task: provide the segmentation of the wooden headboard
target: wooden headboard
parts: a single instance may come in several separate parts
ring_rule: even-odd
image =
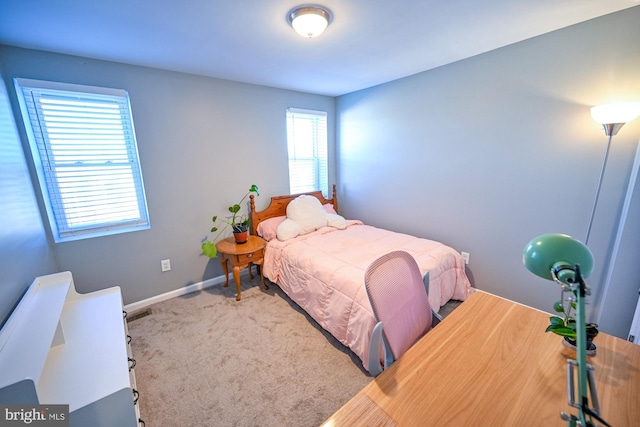
[[[338,212],[338,202],[336,194],[336,186],[333,184],[332,191],[332,199],[325,199],[321,191],[317,191],[290,195],[275,196],[271,198],[270,204],[264,210],[259,212],[255,210],[255,202],[253,193],[250,196],[250,213],[251,235],[257,235],[256,229],[259,223],[267,219],[280,216],[286,216],[286,209],[288,204],[297,197],[304,194],[316,197],[323,205],[329,203],[333,204],[335,211]]]

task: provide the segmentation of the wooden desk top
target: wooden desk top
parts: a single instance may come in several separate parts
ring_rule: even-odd
[[[567,358],[575,359],[575,353],[562,345],[560,336],[543,332],[548,324],[548,314],[483,292],[476,292],[465,302],[417,343],[402,357],[367,386],[322,425],[327,426],[514,426],[567,426],[560,416],[561,411],[571,414],[578,414],[567,402]],[[614,427],[640,425],[640,346],[603,333],[594,340],[598,348],[596,356],[587,358],[594,367],[602,418]]]

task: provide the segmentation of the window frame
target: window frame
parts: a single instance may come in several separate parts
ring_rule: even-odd
[[[289,181],[290,193],[294,194],[312,191],[321,191],[325,197],[329,197],[328,131],[328,113],[325,111],[288,107],[286,111],[287,148],[288,156]],[[307,137],[311,142],[311,146],[303,146],[303,150],[311,150],[311,155],[296,157],[291,148],[297,145],[296,141],[292,141],[293,136],[292,132],[295,125],[294,121],[297,117],[309,121],[316,122],[311,125],[315,126]],[[305,185],[304,182],[300,182],[301,175],[296,173],[294,168],[292,162],[305,162],[313,162],[313,167],[316,176],[311,180],[314,182]],[[318,129],[317,125],[322,125],[324,129]],[[311,173],[307,178],[315,174]]]
[[[13,79],[31,152],[53,239],[57,243],[149,229],[150,223],[142,173],[128,91],[116,89],[20,78]],[[111,107],[110,118],[120,121],[113,122],[118,130],[114,146],[118,152],[118,160],[112,161],[103,146],[98,150],[90,149],[91,154],[100,154],[98,160],[81,160],[63,162],[52,153],[57,149],[73,147],[68,141],[58,144],[53,129],[49,133],[44,123],[42,99],[52,98],[69,99],[73,98],[87,109],[90,102],[96,102]],[[69,201],[65,201],[65,195],[74,192],[84,184],[96,183],[105,184],[107,178],[124,176],[126,184],[117,192],[117,196],[130,196],[128,216],[116,218],[113,212],[104,207],[112,203],[108,202],[95,204],[84,198],[81,204],[84,213],[102,208],[100,221],[91,222],[84,216],[84,222],[74,220]],[[74,179],[70,192],[60,185],[65,174],[76,176],[77,170],[86,175],[86,180]],[[82,158],[78,153],[91,144],[86,144],[71,154]],[[89,124],[94,133],[100,118]],[[81,113],[76,116],[71,113],[62,119],[77,119]],[[106,130],[98,135],[105,140],[109,131]],[[104,190],[93,192],[104,197]]]

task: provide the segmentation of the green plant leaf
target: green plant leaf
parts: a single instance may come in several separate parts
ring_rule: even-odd
[[[210,232],[212,232],[212,233],[217,231],[219,229],[216,227],[212,227],[214,228],[211,228]]]
[[[229,207],[229,211],[234,214],[240,211],[241,207],[239,204],[234,204],[233,206]]]
[[[553,325],[549,325],[546,329],[545,332],[552,332],[558,335],[573,338],[576,336],[576,332],[572,329],[564,326]]]
[[[550,326],[560,326],[564,327],[565,325],[564,319],[561,318],[557,316],[553,316],[551,317],[550,318]]]
[[[557,301],[553,304],[553,308],[555,312],[559,313],[563,313],[565,312],[564,307],[562,303],[562,301]]]
[[[217,220],[217,216],[213,216],[212,218],[212,222],[216,222]]]
[[[252,184],[249,190],[249,192],[255,192],[259,197],[259,193],[257,185],[253,184]]]
[[[206,241],[202,243],[202,250],[203,254],[211,258],[215,258],[217,255],[217,249],[215,243],[210,241]]]

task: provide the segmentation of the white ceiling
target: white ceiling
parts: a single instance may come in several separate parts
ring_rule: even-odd
[[[325,32],[317,38],[306,39],[296,34],[287,21],[287,12],[305,2],[296,0],[0,0],[0,43],[152,67],[305,92],[336,96],[390,81],[453,62],[561,28],[640,4],[640,0],[324,0],[318,2],[332,11],[333,20]]]

